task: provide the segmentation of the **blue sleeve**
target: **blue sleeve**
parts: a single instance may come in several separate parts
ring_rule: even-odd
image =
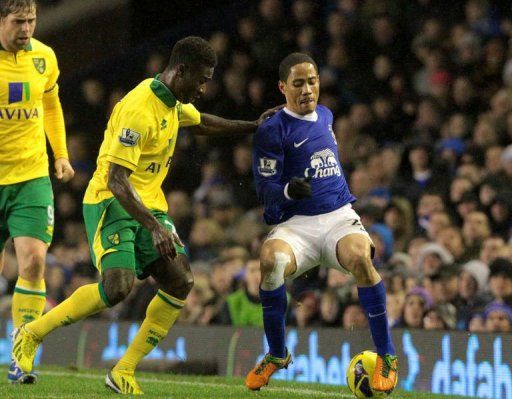
[[[253,171],[257,194],[259,199],[266,207],[280,205],[288,201],[284,194],[285,186],[287,182],[282,182],[284,156],[282,136],[282,131],[268,124],[259,127],[254,137],[253,146]]]

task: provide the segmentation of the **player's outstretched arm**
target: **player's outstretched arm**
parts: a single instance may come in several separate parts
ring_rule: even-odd
[[[108,178],[108,187],[125,210],[146,229],[151,233],[155,247],[163,258],[174,259],[177,255],[174,243],[183,246],[177,235],[169,231],[159,223],[149,210],[145,207],[136,191],[129,181],[129,177],[133,171],[125,167],[114,163],[110,163]]]
[[[201,123],[198,125],[188,127],[188,130],[195,134],[212,136],[241,135],[251,134],[255,132],[259,125],[260,125],[267,119],[283,107],[282,105],[265,111],[258,120],[254,121],[228,120],[211,114],[201,113]]]

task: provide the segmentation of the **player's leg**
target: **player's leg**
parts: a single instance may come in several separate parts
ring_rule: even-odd
[[[142,391],[135,378],[135,370],[140,361],[164,339],[170,329],[174,324],[178,317],[186,299],[193,285],[193,276],[183,247],[176,246],[178,256],[172,261],[162,259],[153,244],[152,237],[146,229],[141,229],[137,232],[135,243],[137,258],[137,273],[140,279],[150,275],[155,279],[159,290],[148,306],[146,316],[135,337],[120,360],[108,374],[105,381],[107,387],[118,393],[129,394],[141,394]],[[176,233],[172,220],[164,212],[152,212],[163,226]]]
[[[5,222],[11,237],[13,237],[18,266],[18,275],[12,299],[12,318],[15,329],[24,323],[37,319],[42,315],[46,301],[46,291],[44,279],[44,273],[47,249],[52,240],[53,228],[53,198],[50,180],[44,177],[3,187],[10,198],[5,202],[6,218]],[[11,382],[24,383],[34,383],[36,375],[24,375],[13,361],[10,368],[8,377]]]
[[[285,284],[285,278],[295,273],[297,269],[297,263],[293,249],[286,241],[279,239],[271,239],[264,242],[260,255],[261,284],[260,289],[260,298],[262,303],[264,327],[269,349],[269,353],[248,374],[246,378],[246,386],[252,390],[257,390],[266,385],[274,372],[288,365],[291,361],[291,357],[285,346],[285,317],[287,306],[287,296]]]
[[[14,291],[12,303],[12,316],[14,327],[18,328],[21,324],[29,322],[39,318],[43,312],[46,300],[46,291],[44,279],[44,271],[48,244],[38,239],[30,237],[16,237],[13,239],[18,265],[18,277]]]
[[[158,285],[158,292],[148,306],[145,318],[137,334],[125,353],[113,369],[117,370],[128,370],[134,372],[139,362],[164,339],[170,329],[174,324],[178,317],[186,299],[193,285],[193,277],[187,257],[180,253],[173,262],[161,259],[152,263],[147,269]]]
[[[7,224],[10,235],[13,239],[18,264],[19,274],[13,296],[12,316],[15,329],[16,328],[41,316],[45,305],[45,293],[44,271],[48,247],[52,240],[54,219],[52,186],[48,177],[43,177],[8,186],[12,198],[7,204]]]
[[[124,219],[118,219],[116,212],[107,212],[108,204],[88,205],[84,206],[84,218],[93,262],[102,275],[102,282],[91,284],[80,287],[67,299],[40,318],[22,326],[17,329],[13,349],[13,357],[20,368],[25,372],[31,371],[36,351],[43,338],[52,331],[61,326],[66,326],[114,305],[123,300],[129,293],[133,284],[135,269],[135,258],[133,246],[134,234],[132,227],[133,223]]]
[[[115,305],[124,299],[129,293],[133,284],[134,274],[132,269],[113,267],[104,271],[102,278],[102,282],[85,285],[77,289],[71,296],[41,317],[15,330],[13,349],[13,358],[24,373],[32,372],[33,363],[37,349],[44,337],[59,327],[71,325],[82,319]]]
[[[339,263],[354,276],[358,287],[359,300],[367,316],[373,340],[377,350],[378,356],[377,366],[372,381],[372,388],[379,391],[392,391],[397,384],[397,361],[388,323],[386,308],[386,294],[384,285],[380,276],[373,265],[371,259],[372,246],[370,239],[364,234],[355,233],[344,236],[336,243],[336,254]]]

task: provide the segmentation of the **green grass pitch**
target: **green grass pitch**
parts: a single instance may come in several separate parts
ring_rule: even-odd
[[[138,378],[139,383],[145,392],[144,398],[195,399],[258,399],[263,398],[286,399],[349,399],[354,397],[346,387],[320,385],[278,381],[271,381],[270,385],[257,392],[251,392],[247,390],[242,379],[238,378],[190,376],[161,374],[139,373]],[[8,384],[6,377],[0,383],[0,398],[7,398],[32,399],[39,398],[80,398],[93,399],[119,396],[112,393],[104,387],[105,370],[86,370],[76,371],[71,369],[52,367],[45,367],[39,370],[39,380],[37,384],[21,386]],[[396,391],[389,398],[398,399],[456,398],[456,396],[437,395],[425,393],[408,393]]]

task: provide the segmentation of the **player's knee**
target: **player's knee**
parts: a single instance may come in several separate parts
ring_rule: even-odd
[[[167,277],[165,282],[161,284],[164,291],[177,298],[181,300],[185,300],[192,289],[194,284],[194,280],[188,261],[185,257],[178,257],[175,262],[176,262],[172,275]]]
[[[31,251],[26,254],[25,261],[20,267],[19,273],[22,278],[30,281],[34,281],[43,279],[44,275],[45,258],[45,254],[40,253],[37,251]]]
[[[192,289],[194,285],[194,280],[192,272],[188,272],[184,274],[177,294],[179,299],[185,299],[188,295]]]
[[[286,268],[292,261],[292,257],[275,246],[269,245],[264,245],[260,255],[261,284],[262,290],[275,290],[284,284],[284,280]]]
[[[134,280],[134,275],[130,270],[124,269],[109,269],[103,275],[103,287],[106,298],[110,306],[114,306],[124,300],[129,294],[132,288]]]
[[[353,274],[358,285],[368,285],[373,284],[374,277],[376,272],[369,256],[365,254],[362,254],[353,254],[345,267]]]

